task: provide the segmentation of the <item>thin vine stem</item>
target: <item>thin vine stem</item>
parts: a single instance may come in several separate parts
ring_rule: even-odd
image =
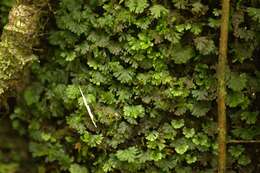
[[[260,140],[229,140],[228,143],[231,144],[251,144],[249,143],[254,144],[255,144],[259,143],[260,145]]]

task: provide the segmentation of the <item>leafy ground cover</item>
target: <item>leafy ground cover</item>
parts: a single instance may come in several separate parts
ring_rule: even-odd
[[[216,67],[218,52],[220,14],[220,5],[218,1],[180,0],[165,1],[131,0],[93,0],[89,1],[79,0],[60,0],[58,4],[53,4],[53,16],[49,18],[48,37],[43,36],[44,53],[37,52],[40,61],[34,63],[31,69],[30,82],[23,92],[18,93],[16,104],[10,116],[13,128],[17,130],[18,134],[28,139],[28,148],[33,158],[34,166],[41,173],[53,173],[60,172],[81,173],[96,172],[94,173],[113,172],[136,173],[140,172],[167,173],[173,172],[180,173],[216,173],[217,162]],[[238,1],[232,3],[229,39],[229,71],[226,76],[228,83],[227,111],[229,122],[229,139],[240,139],[251,140],[260,138],[259,113],[260,102],[259,41],[260,10],[258,1]],[[228,172],[260,172],[259,151],[259,144],[229,144],[228,149]],[[88,103],[94,116],[95,127],[84,104],[83,96],[87,98]],[[0,173],[6,167],[0,165]],[[83,90],[83,95],[80,92],[79,87]]]

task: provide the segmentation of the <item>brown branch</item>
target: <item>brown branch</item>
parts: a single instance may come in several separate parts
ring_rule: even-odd
[[[226,133],[227,129],[226,124],[226,107],[225,103],[226,95],[226,83],[225,78],[227,66],[227,54],[228,34],[229,12],[229,7],[230,3],[229,0],[222,0],[222,8],[221,27],[220,32],[219,53],[219,59],[217,71],[218,85],[218,101],[217,99],[218,107],[218,128],[219,132],[218,139],[218,173],[225,173],[226,171],[226,143],[227,145],[226,137]]]
[[[250,144],[260,143],[260,140],[229,140],[228,143],[231,144],[249,144],[252,143]]]

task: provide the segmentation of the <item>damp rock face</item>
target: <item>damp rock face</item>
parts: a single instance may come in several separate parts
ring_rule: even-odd
[[[39,18],[40,15],[38,10],[34,6],[19,4],[14,6],[11,10],[9,14],[9,19],[8,24],[4,27],[3,32],[1,37],[0,48],[0,96],[4,94],[4,92],[10,88],[12,88],[21,75],[25,67],[36,59],[36,57],[33,53],[32,49],[37,41],[37,37]]]

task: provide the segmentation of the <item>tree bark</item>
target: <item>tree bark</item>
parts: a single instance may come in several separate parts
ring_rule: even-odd
[[[226,107],[225,103],[226,95],[226,82],[225,78],[226,74],[227,64],[228,32],[229,15],[230,1],[228,0],[222,0],[222,8],[221,27],[220,32],[219,53],[219,59],[217,71],[218,85],[218,101],[217,99],[218,107],[218,128],[219,132],[218,141],[218,173],[225,173],[226,171],[226,158],[227,160],[226,151],[227,140],[226,137],[227,130],[226,123]]]
[[[9,14],[9,20],[8,25],[4,26],[0,44],[0,96],[3,96],[6,91],[14,87],[18,80],[22,75],[24,69],[36,59],[36,57],[33,53],[32,49],[37,42],[37,35],[39,26],[38,25],[40,17],[40,13],[38,8],[28,1],[22,1],[24,2],[17,3],[11,10]]]

